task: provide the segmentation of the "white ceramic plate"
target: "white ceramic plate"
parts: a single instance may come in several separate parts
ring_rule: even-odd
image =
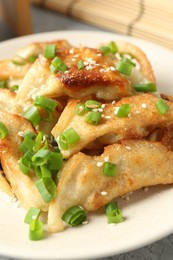
[[[69,228],[60,233],[49,235],[41,241],[33,242],[28,240],[28,226],[22,222],[25,214],[24,210],[16,207],[17,204],[13,202],[8,202],[0,195],[0,255],[29,259],[88,259],[108,256],[125,252],[141,247],[164,237],[173,232],[173,211],[172,207],[173,189],[171,185],[170,186],[150,188],[147,192],[143,191],[139,191],[130,196],[130,200],[119,199],[118,202],[123,211],[124,221],[116,226],[111,227],[106,223],[106,219],[103,212],[89,215],[89,224],[74,228]],[[41,41],[55,39],[67,39],[73,44],[84,44],[90,46],[96,46],[100,43],[108,42],[111,40],[123,39],[132,42],[136,44],[145,51],[152,64],[157,80],[159,89],[163,92],[173,94],[173,78],[172,74],[173,54],[170,50],[161,47],[141,40],[109,33],[96,32],[62,31],[63,32],[44,33],[15,39],[0,43],[0,59],[12,56],[17,49],[33,41]]]

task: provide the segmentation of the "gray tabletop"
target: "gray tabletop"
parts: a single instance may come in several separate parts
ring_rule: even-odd
[[[100,29],[92,26],[90,26],[82,23],[69,17],[64,16],[57,13],[36,7],[32,7],[32,17],[34,33],[50,31],[67,30],[97,30],[104,31]],[[123,254],[115,256],[111,256],[107,258],[101,259],[99,260],[146,260],[173,260],[173,234],[163,239],[145,247]],[[1,41],[15,37],[14,33],[12,32],[4,22],[0,20],[0,41]],[[0,255],[0,260],[14,260],[14,258],[7,258]],[[9,249],[10,251],[10,244]]]

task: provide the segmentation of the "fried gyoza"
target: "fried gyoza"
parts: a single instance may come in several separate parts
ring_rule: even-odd
[[[3,170],[4,173],[11,186],[14,193],[17,197],[22,205],[27,209],[34,206],[39,208],[45,211],[48,207],[46,203],[42,199],[40,194],[34,184],[34,176],[28,176],[22,173],[19,168],[19,160],[22,154],[19,148],[22,140],[20,136],[19,137],[19,132],[24,132],[28,130],[34,132],[35,132],[31,124],[24,118],[17,115],[10,114],[1,110],[0,111],[0,122],[3,122],[6,126],[8,128],[9,134],[8,136],[0,140],[0,158]]]
[[[85,116],[79,116],[75,114],[75,108],[78,103],[78,100],[71,100],[66,107],[61,115],[58,122],[52,131],[53,135],[58,142],[59,135],[71,127],[73,127],[80,137],[79,142],[69,148],[68,150],[64,150],[60,148],[62,153],[65,158],[69,158],[73,154],[83,149],[88,146],[91,142],[97,139],[104,144],[111,144],[116,142],[122,139],[140,139],[147,136],[156,129],[168,129],[173,127],[173,104],[167,101],[169,105],[170,109],[165,115],[161,115],[155,105],[158,99],[158,98],[152,95],[148,94],[141,94],[141,95],[123,98],[119,101],[114,104],[105,104],[105,107],[103,109],[102,116],[101,120],[98,125],[87,124],[84,120]],[[130,104],[131,108],[130,112],[128,117],[118,118],[116,114],[119,108],[123,104]]]
[[[39,54],[43,54],[44,52],[45,47],[48,43],[51,44],[56,44],[58,48],[62,48],[62,47],[66,48],[70,48],[71,46],[67,41],[63,40],[56,40],[58,41],[44,42],[38,42],[32,43],[18,50],[12,59],[5,60],[1,60],[0,63],[0,80],[6,80],[7,82],[7,86],[10,88],[15,85],[20,85],[21,82],[27,72],[31,66],[33,61],[30,59],[35,58],[33,59],[37,58]]]
[[[79,48],[73,48],[69,50],[64,48],[57,50],[57,55],[69,68],[64,72],[57,71],[54,75],[50,70],[51,60],[40,56],[31,68],[24,79],[19,89],[17,97],[18,100],[27,100],[37,94],[52,97],[57,97],[67,95],[74,98],[79,98],[81,99],[93,95],[97,98],[107,100],[118,99],[123,96],[127,96],[132,95],[132,87],[128,80],[117,72],[114,67],[115,63],[110,57],[104,56],[102,52],[96,49],[83,47]],[[78,62],[83,59],[84,69],[78,70]]]
[[[173,152],[166,149],[166,147],[159,143],[142,140],[127,140],[119,144],[110,145],[106,147],[104,153],[100,156],[91,157],[80,152],[76,154],[66,162],[60,173],[60,181],[57,188],[57,196],[55,200],[51,202],[48,215],[48,220],[49,230],[52,232],[60,231],[64,229],[64,225],[61,218],[65,211],[72,206],[76,205],[80,205],[87,211],[91,211],[96,210],[110,201],[114,198],[118,197],[146,186],[173,183]],[[108,161],[117,165],[117,174],[113,177],[109,177],[102,174],[102,166],[99,164]],[[105,196],[101,195],[103,190],[107,193]]]

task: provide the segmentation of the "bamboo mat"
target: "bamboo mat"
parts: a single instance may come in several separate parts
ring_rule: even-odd
[[[131,0],[133,1],[125,0],[106,0],[108,1],[102,0],[32,0],[32,2],[43,7],[51,9],[74,17],[84,22],[115,32],[133,36],[148,40],[172,49],[173,49],[173,0]]]

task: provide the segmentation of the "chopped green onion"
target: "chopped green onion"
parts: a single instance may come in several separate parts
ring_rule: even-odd
[[[43,132],[39,132],[35,139],[35,141],[33,149],[34,152],[37,152],[41,147],[44,134]]]
[[[68,66],[64,63],[63,62],[59,57],[55,57],[52,61],[50,67],[50,69],[52,73],[56,73],[58,71],[63,72],[67,70],[68,68]]]
[[[122,73],[121,74],[127,75],[129,76],[130,75],[132,70],[134,66],[132,63],[127,60],[122,60],[120,61],[119,61],[116,68],[118,72]]]
[[[108,55],[109,53],[114,54],[117,52],[118,52],[118,48],[115,42],[111,41],[107,46],[102,46],[98,49],[100,50],[105,54],[103,55]]]
[[[84,64],[82,60],[79,60],[78,63],[78,70],[84,69]]]
[[[79,115],[80,116],[84,115],[85,111],[86,113],[86,109],[84,105],[85,104],[79,103],[80,104],[76,105],[75,110],[75,114]]]
[[[126,62],[130,64],[134,67],[137,65],[130,59],[125,56],[122,58],[123,63],[124,62]]]
[[[102,114],[99,112],[94,112],[92,111],[88,113],[85,117],[85,122],[88,122],[86,123],[97,125],[100,121]]]
[[[114,177],[116,175],[117,171],[117,165],[113,163],[108,162],[104,162],[103,169],[102,170],[102,174],[110,177]]]
[[[53,112],[55,109],[57,105],[57,101],[53,100],[53,99],[42,96],[36,96],[35,100],[34,101],[34,105],[37,106],[38,106],[44,109],[49,112]]]
[[[19,89],[19,85],[14,85],[10,88],[12,92],[13,90],[14,92],[18,90]]]
[[[104,55],[106,55],[110,53],[110,48],[107,46],[102,46],[98,49],[104,53]]]
[[[26,64],[26,60],[22,57],[18,55],[16,55],[12,61],[13,64],[17,65],[22,66]]]
[[[48,162],[49,168],[49,169],[55,171],[53,170],[58,171],[61,169],[63,161],[63,157],[61,153],[53,152],[52,151]]]
[[[55,44],[49,44],[47,45],[46,45],[44,53],[44,57],[47,58],[54,58],[56,55],[57,45]]]
[[[108,203],[105,207],[107,219],[108,224],[113,223],[118,223],[122,221],[123,219],[121,210],[118,207],[117,202],[112,202]]]
[[[27,175],[28,174],[30,170],[31,164],[26,158],[27,157],[21,157],[19,163],[19,165],[20,171]]]
[[[7,88],[7,81],[5,80],[1,80],[0,83],[0,88]]]
[[[159,110],[160,114],[164,114],[170,109],[166,102],[162,99],[161,98],[159,99],[158,100],[155,105],[157,106],[155,107]]]
[[[43,237],[43,224],[40,220],[36,219],[37,220],[33,220],[30,224],[29,229],[29,236],[30,240],[36,241],[37,240],[41,240]]]
[[[120,117],[128,117],[131,107],[131,105],[129,104],[122,104],[119,109],[117,113],[117,116]]]
[[[23,141],[20,146],[21,151],[24,153],[25,153],[29,150],[33,150],[31,149],[33,148],[35,143],[29,134],[25,136]]]
[[[27,136],[28,136],[32,139],[34,139],[36,137],[35,133],[32,132],[28,130],[26,131],[22,134],[23,139],[24,138]]]
[[[34,55],[32,57],[31,55],[28,59],[28,60],[30,63],[34,63],[35,61],[38,57],[39,56]]]
[[[110,49],[110,53],[114,54],[118,52],[118,48],[115,42],[111,41],[108,45],[109,49]]]
[[[30,161],[31,167],[32,169],[32,163],[33,165],[32,158],[34,154],[35,153],[31,150],[29,150],[24,154],[23,158],[27,158],[26,159],[29,163]]]
[[[45,162],[46,164],[50,156],[51,152],[48,150],[40,149],[37,153],[33,155],[32,160],[32,161],[35,165],[39,165],[40,166],[45,164]]]
[[[97,101],[93,100],[87,100],[85,103],[85,108],[91,110],[96,108],[100,108],[101,107],[101,103]]]
[[[0,139],[1,139],[5,138],[8,134],[9,133],[7,128],[1,121],[0,123]]]
[[[51,178],[52,176],[51,177],[51,172],[46,165],[41,165],[40,167],[40,165],[36,167],[37,173],[37,177],[42,178],[46,178],[44,177],[48,178]]]
[[[33,220],[38,219],[41,213],[41,210],[39,208],[31,207],[28,211],[24,219],[24,221],[26,224],[30,224]]]
[[[36,181],[35,184],[41,195],[43,199],[46,203],[48,203],[53,199],[56,197],[56,185],[54,181],[51,179],[53,178],[45,177],[43,178],[42,178]]]
[[[27,119],[35,126],[37,126],[41,120],[41,117],[36,106],[32,106],[26,110],[23,114],[23,116]]]
[[[70,128],[66,130],[60,135],[59,139],[59,143],[60,147],[64,150],[67,150],[71,144],[72,145],[73,145],[77,143],[80,139],[80,137],[74,129],[75,128],[70,127],[72,128]]]
[[[145,83],[141,84],[133,84],[134,89],[138,92],[153,92],[157,91],[157,89],[156,84],[152,83],[148,83],[144,84]]]
[[[79,206],[73,206],[71,207],[63,214],[62,219],[63,221],[72,226],[75,226],[80,224],[84,221],[86,220],[86,214],[84,210]]]

